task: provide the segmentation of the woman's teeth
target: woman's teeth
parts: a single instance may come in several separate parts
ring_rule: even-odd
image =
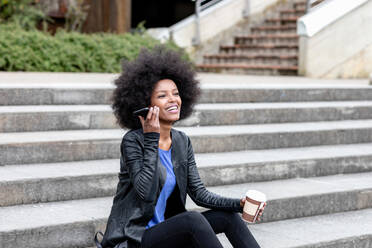
[[[166,110],[169,111],[175,110],[179,109],[175,106],[173,107],[172,107]]]

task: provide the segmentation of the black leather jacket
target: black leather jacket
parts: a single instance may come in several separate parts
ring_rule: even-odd
[[[142,129],[128,131],[123,138],[121,145],[121,152],[119,181],[116,193],[104,236],[102,242],[102,247],[129,248],[136,247],[140,247],[141,239],[147,224],[153,216],[155,206],[162,187],[164,184],[166,173],[158,158],[158,151],[159,133],[143,133]],[[237,212],[241,212],[240,199],[225,198],[208,191],[201,182],[194,158],[193,149],[189,137],[181,131],[171,129],[172,146],[171,157],[177,184],[175,191],[172,210],[177,209],[170,214],[168,213],[168,217],[185,210],[186,193],[190,196],[195,203],[200,206],[212,209],[217,209]]]

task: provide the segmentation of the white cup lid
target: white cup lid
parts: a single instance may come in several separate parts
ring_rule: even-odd
[[[259,191],[255,190],[248,190],[246,194],[246,196],[253,200],[255,200],[261,202],[266,202],[266,195],[263,193]]]

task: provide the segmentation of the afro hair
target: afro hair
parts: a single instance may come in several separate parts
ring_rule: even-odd
[[[192,64],[181,58],[181,54],[163,46],[158,46],[151,50],[142,49],[137,58],[133,61],[127,61],[123,62],[123,71],[119,77],[115,81],[116,88],[112,97],[112,108],[119,124],[122,128],[137,129],[142,127],[138,117],[133,116],[133,111],[150,105],[152,92],[154,87],[157,82],[163,79],[169,79],[175,82],[179,92],[182,102],[180,116],[180,120],[186,118],[191,115],[195,104],[200,94],[199,82],[195,78],[196,74]]]

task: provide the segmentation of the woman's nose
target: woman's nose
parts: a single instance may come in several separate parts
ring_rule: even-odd
[[[175,102],[176,101],[176,97],[172,95],[170,95],[168,99],[169,102]]]

